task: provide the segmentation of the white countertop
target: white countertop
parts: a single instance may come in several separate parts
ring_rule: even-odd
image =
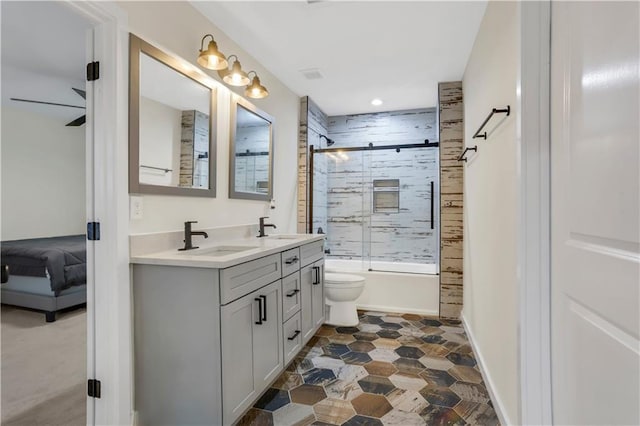
[[[212,268],[226,268],[306,244],[324,239],[326,235],[308,234],[298,234],[280,235],[276,234],[261,238],[244,238],[212,241],[212,237],[204,240],[200,237],[194,237],[194,244],[200,248],[186,251],[178,251],[178,247],[168,250],[129,257],[131,264],[142,264]],[[221,254],[209,253],[217,249],[234,248],[238,247],[247,248],[246,250],[228,254]]]

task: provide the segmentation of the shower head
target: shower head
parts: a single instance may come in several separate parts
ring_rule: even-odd
[[[327,144],[327,146],[331,146],[336,142],[334,141],[326,136],[327,135],[320,134],[319,137],[320,141],[323,137],[326,140]]]

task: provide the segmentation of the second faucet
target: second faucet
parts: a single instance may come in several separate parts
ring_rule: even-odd
[[[267,236],[265,233],[265,228],[267,227],[271,227],[275,229],[276,229],[276,225],[274,224],[265,224],[264,220],[268,218],[269,217],[260,217],[259,220],[259,233],[258,238]]]

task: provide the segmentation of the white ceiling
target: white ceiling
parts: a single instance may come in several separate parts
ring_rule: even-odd
[[[486,1],[452,1],[446,2],[424,1],[403,2],[399,1],[369,1],[351,2],[329,1],[311,2],[298,0],[283,2],[264,1],[214,2],[192,1],[193,5],[287,86],[300,96],[308,95],[330,116],[337,115],[408,109],[435,106],[437,102],[437,82],[461,80],[486,6]],[[299,71],[317,68],[323,79],[308,80]],[[384,103],[380,106],[372,106],[369,101],[379,97]],[[227,55],[234,54],[220,44],[219,49]]]
[[[2,76],[2,104],[24,109],[50,116],[59,118],[62,124],[70,121],[85,113],[82,109],[24,103],[8,100],[12,97],[83,106],[85,102],[71,87],[85,89],[86,45],[86,31],[91,27],[90,23],[62,2],[44,1],[33,2],[27,1],[1,1],[1,54]]]

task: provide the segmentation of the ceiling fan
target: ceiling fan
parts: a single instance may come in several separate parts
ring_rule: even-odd
[[[86,107],[73,105],[56,103],[43,101],[32,100],[16,98],[9,98],[14,101],[33,103],[50,105],[82,109],[86,109]],[[74,127],[83,125],[86,121],[86,114],[83,115],[66,124],[66,126],[74,126]],[[75,88],[71,88],[80,96],[86,100],[86,91]]]

